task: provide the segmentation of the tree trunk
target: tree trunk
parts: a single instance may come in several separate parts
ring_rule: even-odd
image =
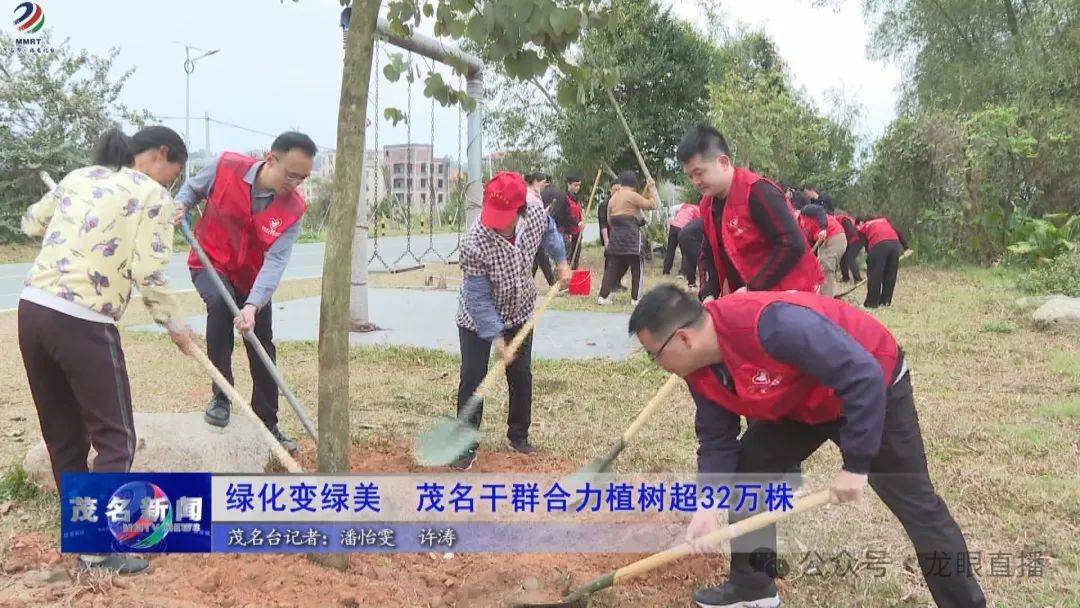
[[[361,199],[368,89],[373,56],[376,24],[380,0],[359,0],[354,2],[346,45],[339,106],[336,163],[333,182],[334,203],[331,207],[326,237],[320,314],[319,347],[318,423],[319,429],[318,468],[321,473],[336,473],[349,470],[349,386],[348,349],[350,322],[349,307],[349,287],[352,247],[358,203]],[[343,570],[348,567],[348,554],[321,554],[314,559],[321,564]]]

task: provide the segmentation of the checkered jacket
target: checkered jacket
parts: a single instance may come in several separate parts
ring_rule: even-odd
[[[512,243],[478,221],[474,223],[462,241],[459,263],[464,276],[486,276],[492,284],[493,296],[496,306],[506,328],[513,328],[522,325],[530,316],[534,308],[537,294],[533,277],[532,264],[548,223],[548,216],[539,199],[530,190],[525,214],[519,220],[515,241]],[[463,285],[456,320],[459,326],[475,332],[477,328],[464,305],[465,289]]]

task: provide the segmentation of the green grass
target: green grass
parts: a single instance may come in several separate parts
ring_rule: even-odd
[[[23,501],[28,501],[38,497],[41,491],[29,478],[26,472],[21,465],[13,464],[0,477],[0,500]]]
[[[1080,421],[1080,400],[1073,399],[1071,400],[1058,402],[1040,407],[1037,412],[1043,417],[1053,421]]]
[[[990,322],[984,322],[980,328],[980,332],[985,333],[1012,334],[1019,330],[1019,328],[1016,324],[1009,321],[994,321]]]

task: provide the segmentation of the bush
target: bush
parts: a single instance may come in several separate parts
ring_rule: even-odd
[[[1073,251],[1034,267],[1021,276],[1018,285],[1024,292],[1035,295],[1052,294],[1062,294],[1075,297],[1080,297],[1080,252]]]

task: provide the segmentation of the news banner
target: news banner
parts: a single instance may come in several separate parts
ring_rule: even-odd
[[[681,540],[688,517],[700,509],[734,512],[786,511],[793,508],[794,490],[786,483],[713,483],[701,480],[627,479],[605,476],[583,482],[495,474],[451,475],[234,475],[199,473],[64,473],[61,483],[61,551],[89,553],[120,552],[235,553],[406,552],[645,552],[661,550]]]

